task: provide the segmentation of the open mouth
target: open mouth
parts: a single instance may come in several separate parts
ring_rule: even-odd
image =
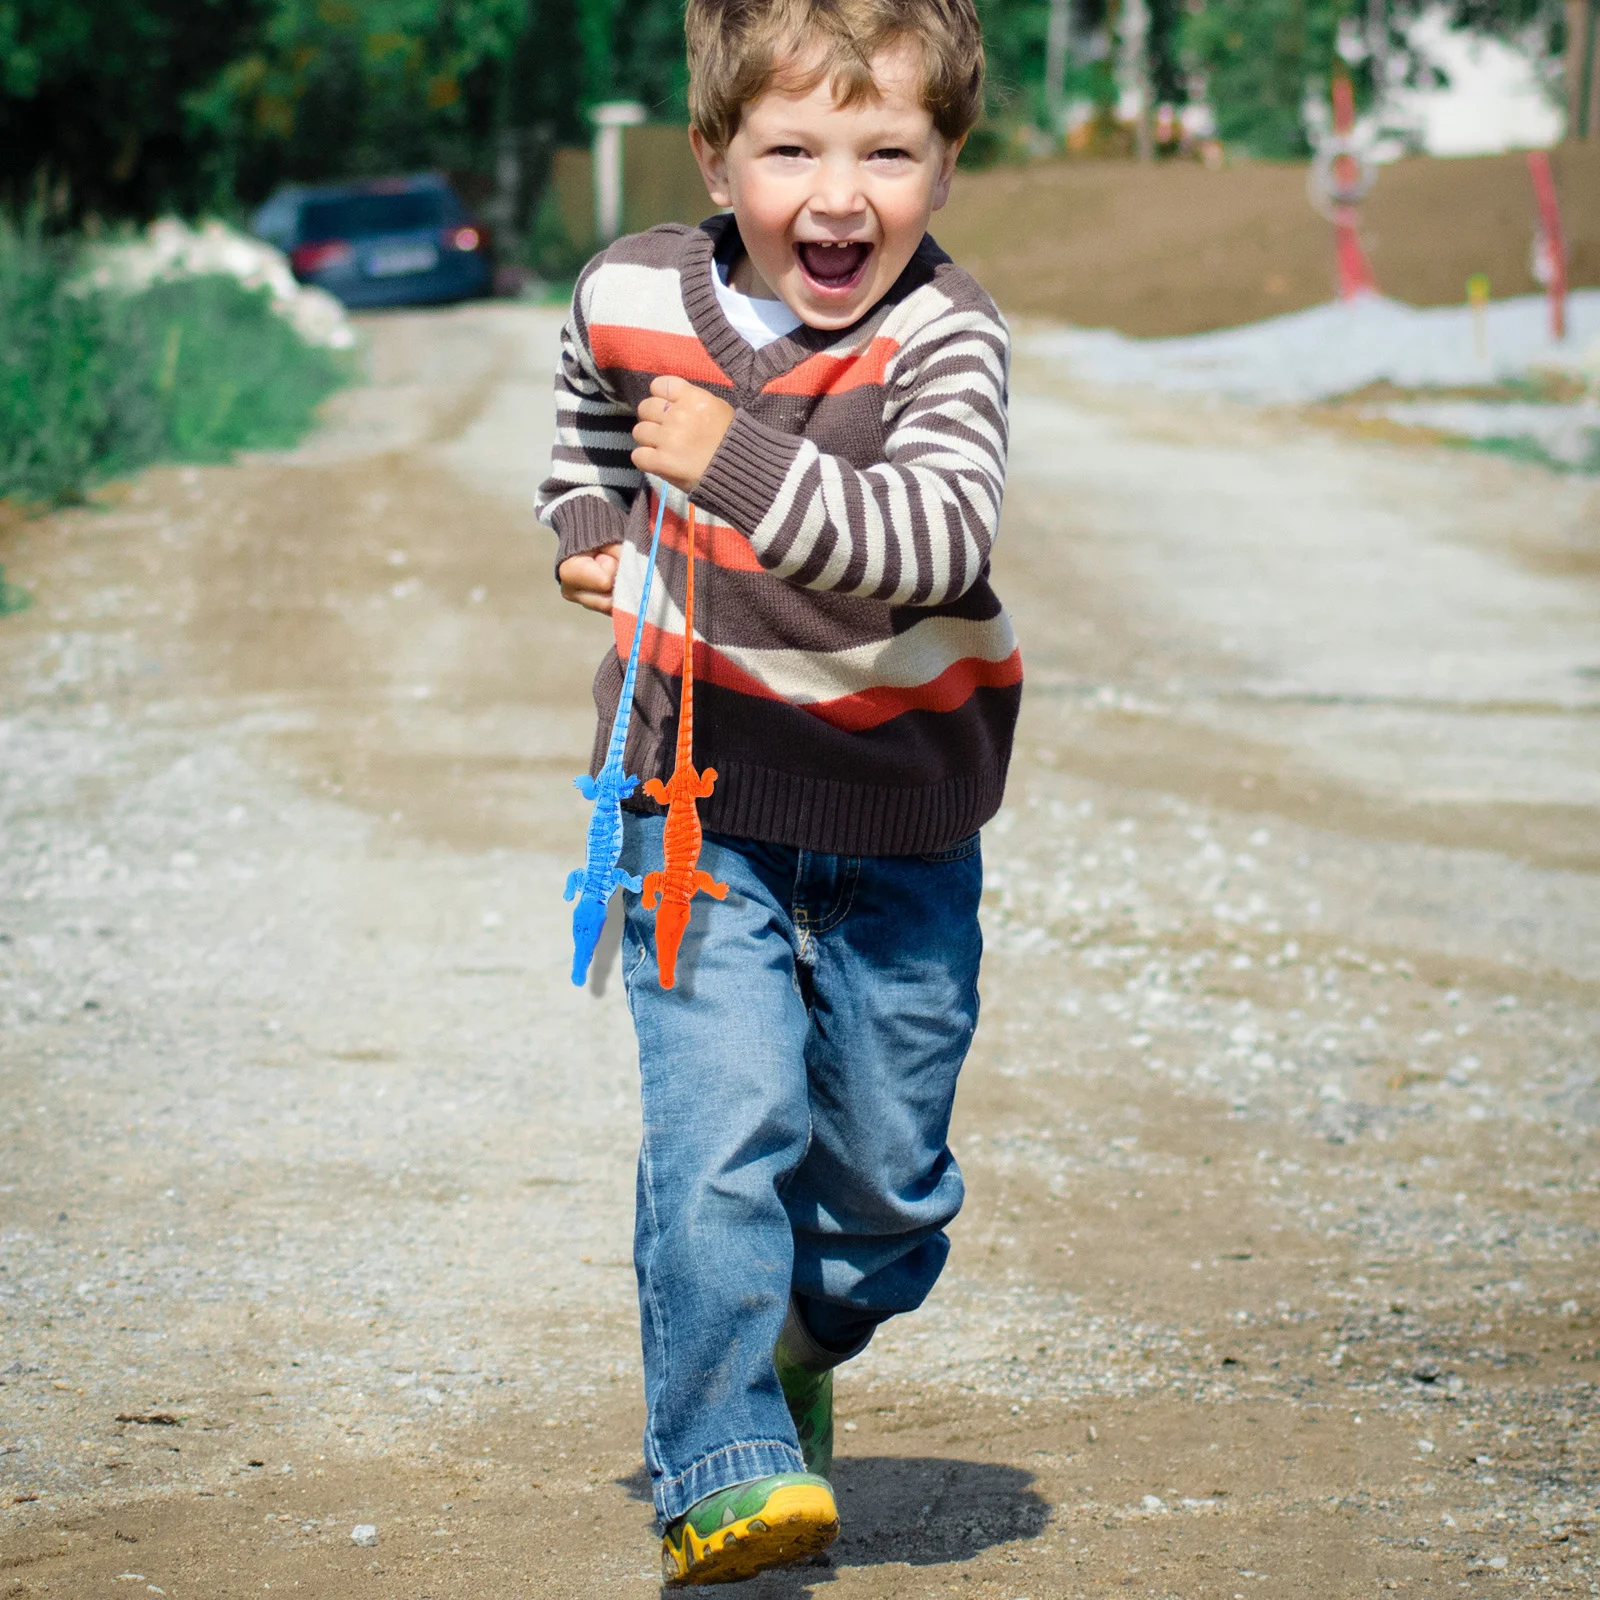
[[[825,293],[844,293],[855,288],[864,275],[872,249],[872,245],[862,242],[801,241],[795,247],[802,271],[811,286]]]

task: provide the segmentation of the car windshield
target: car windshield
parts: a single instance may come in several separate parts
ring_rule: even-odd
[[[441,227],[445,221],[445,196],[436,190],[389,193],[374,193],[307,201],[301,210],[300,235],[305,240],[346,239],[416,231]]]

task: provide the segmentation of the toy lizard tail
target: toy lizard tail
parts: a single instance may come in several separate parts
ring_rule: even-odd
[[[685,622],[679,719],[675,769],[666,785],[655,779],[647,781],[644,792],[668,807],[663,844],[663,869],[644,876],[642,905],[657,910],[656,939],[659,977],[663,988],[674,988],[677,956],[690,919],[690,903],[695,893],[702,891],[722,900],[728,888],[697,867],[703,837],[696,802],[711,795],[718,774],[710,767],[702,774],[695,771],[692,758],[693,714],[694,578],[696,557],[695,516],[692,502],[688,510]]]

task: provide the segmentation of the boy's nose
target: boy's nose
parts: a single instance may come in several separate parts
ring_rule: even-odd
[[[819,180],[809,200],[809,207],[815,215],[835,218],[861,215],[866,209],[866,201],[853,163],[825,163],[819,175]]]

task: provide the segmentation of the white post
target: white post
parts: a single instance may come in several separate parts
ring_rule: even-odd
[[[623,128],[646,121],[646,107],[635,102],[607,102],[594,107],[590,114],[595,127],[592,156],[596,227],[600,243],[608,243],[620,235],[623,223]]]

